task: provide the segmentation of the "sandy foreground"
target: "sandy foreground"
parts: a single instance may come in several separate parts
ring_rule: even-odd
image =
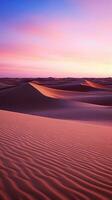
[[[62,90],[54,88],[50,88],[36,83],[37,82],[30,82],[24,84],[4,89],[0,91],[0,200],[112,200],[112,124],[111,126],[112,118],[112,93],[111,88],[106,86],[96,85],[90,82],[85,82],[97,88],[97,90],[91,90],[88,92],[82,92]],[[105,90],[99,90],[103,88]]]
[[[9,200],[16,199],[14,200],[25,199],[29,200],[32,199],[72,199],[76,200],[79,199],[83,199],[87,200],[92,199],[102,200],[111,199],[112,195],[112,129],[108,126],[93,125],[85,123],[53,119],[16,113],[7,111],[0,111],[0,168],[0,199]]]

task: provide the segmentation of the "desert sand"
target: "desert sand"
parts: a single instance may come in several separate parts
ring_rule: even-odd
[[[112,96],[111,85],[110,80],[100,80],[95,83],[92,79],[85,83],[90,85],[82,85],[82,80],[51,80],[47,79],[43,81],[37,80],[19,80],[14,83],[14,87],[8,87],[0,90],[0,200],[64,200],[111,200],[112,196],[112,106]],[[5,79],[5,83],[1,80],[2,85],[6,83]],[[102,85],[104,87],[98,87]]]

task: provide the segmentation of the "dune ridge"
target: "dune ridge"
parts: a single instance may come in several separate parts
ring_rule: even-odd
[[[111,149],[112,141],[111,127],[85,124],[80,122],[63,121],[34,116],[15,113],[7,111],[0,111],[1,120],[0,131],[0,172],[1,176],[0,189],[1,187],[0,196],[2,200],[16,199],[14,200],[26,199],[24,200],[37,199],[44,200],[48,199],[55,200],[53,199],[62,200],[88,200],[92,199],[103,200],[111,200],[112,192],[112,153]]]
[[[111,124],[112,120],[112,112],[111,108],[112,102],[112,95],[109,93],[105,94],[101,92],[101,94],[93,93],[94,92],[85,94],[80,92],[62,91],[64,90],[55,89],[43,86],[36,83],[30,83],[22,84],[13,88],[8,89],[0,92],[0,108],[6,110],[12,111],[29,114],[48,117],[60,119],[65,119],[87,121],[91,121],[93,122],[97,120],[98,123],[106,123]]]
[[[12,109],[13,111],[17,111],[19,112],[24,111],[22,112],[29,111],[27,112],[34,110],[38,110],[55,109],[58,107],[63,107],[64,102],[63,102],[59,99],[60,100],[48,97],[50,96],[46,96],[39,92],[39,90],[35,90],[33,87],[26,83],[27,84],[22,84],[13,88],[9,89],[6,91],[1,91],[0,94],[0,108],[5,109]]]
[[[66,91],[52,88],[41,85],[38,84],[34,82],[31,82],[28,84],[32,85],[35,89],[39,91],[44,95],[51,98],[61,99],[76,100],[74,101],[86,102],[88,103],[101,105],[112,106],[112,93],[110,92],[105,93],[103,92],[93,92],[93,91],[89,93],[84,92],[70,91]]]
[[[102,89],[100,90],[104,89],[102,90],[112,91],[112,88],[110,88],[100,83],[92,82],[94,81],[84,80],[86,81],[82,84],[96,89]]]
[[[74,96],[74,92],[61,90],[48,87],[41,85],[37,84],[39,83],[33,82],[29,82],[29,84],[45,96],[52,98],[59,99],[72,99]]]

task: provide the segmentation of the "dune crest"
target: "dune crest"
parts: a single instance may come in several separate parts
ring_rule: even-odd
[[[94,81],[85,80],[85,82],[83,84],[87,86],[92,87],[97,89],[101,89],[105,90],[112,91],[112,89],[108,87],[105,86],[105,85],[98,83],[92,82]]]
[[[19,86],[9,89],[0,92],[0,109],[1,109],[18,112],[23,113],[54,118],[61,119],[67,119],[96,122],[96,119],[98,123],[108,123],[110,124],[112,120],[112,113],[111,109],[112,101],[112,95],[108,95],[94,93],[85,94],[80,92],[73,92],[60,90],[46,87],[47,86],[42,86],[36,83],[30,83],[22,84]]]
[[[44,95],[29,84],[27,83],[10,89],[6,91],[1,92],[0,95],[0,108],[2,109],[15,111],[20,112],[29,112],[39,110],[44,110],[49,109],[49,110],[53,109],[57,109],[58,108],[63,107],[64,102],[61,101],[63,100],[52,98],[49,97]]]
[[[73,92],[61,90],[56,89],[52,88],[37,84],[38,83],[33,82],[29,82],[29,84],[37,90],[41,92],[43,95],[51,98],[60,99],[69,99],[73,98],[74,94]]]

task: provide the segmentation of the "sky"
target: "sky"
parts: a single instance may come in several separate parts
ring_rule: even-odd
[[[112,76],[112,0],[10,0],[0,0],[0,77],[76,77],[108,77]]]

